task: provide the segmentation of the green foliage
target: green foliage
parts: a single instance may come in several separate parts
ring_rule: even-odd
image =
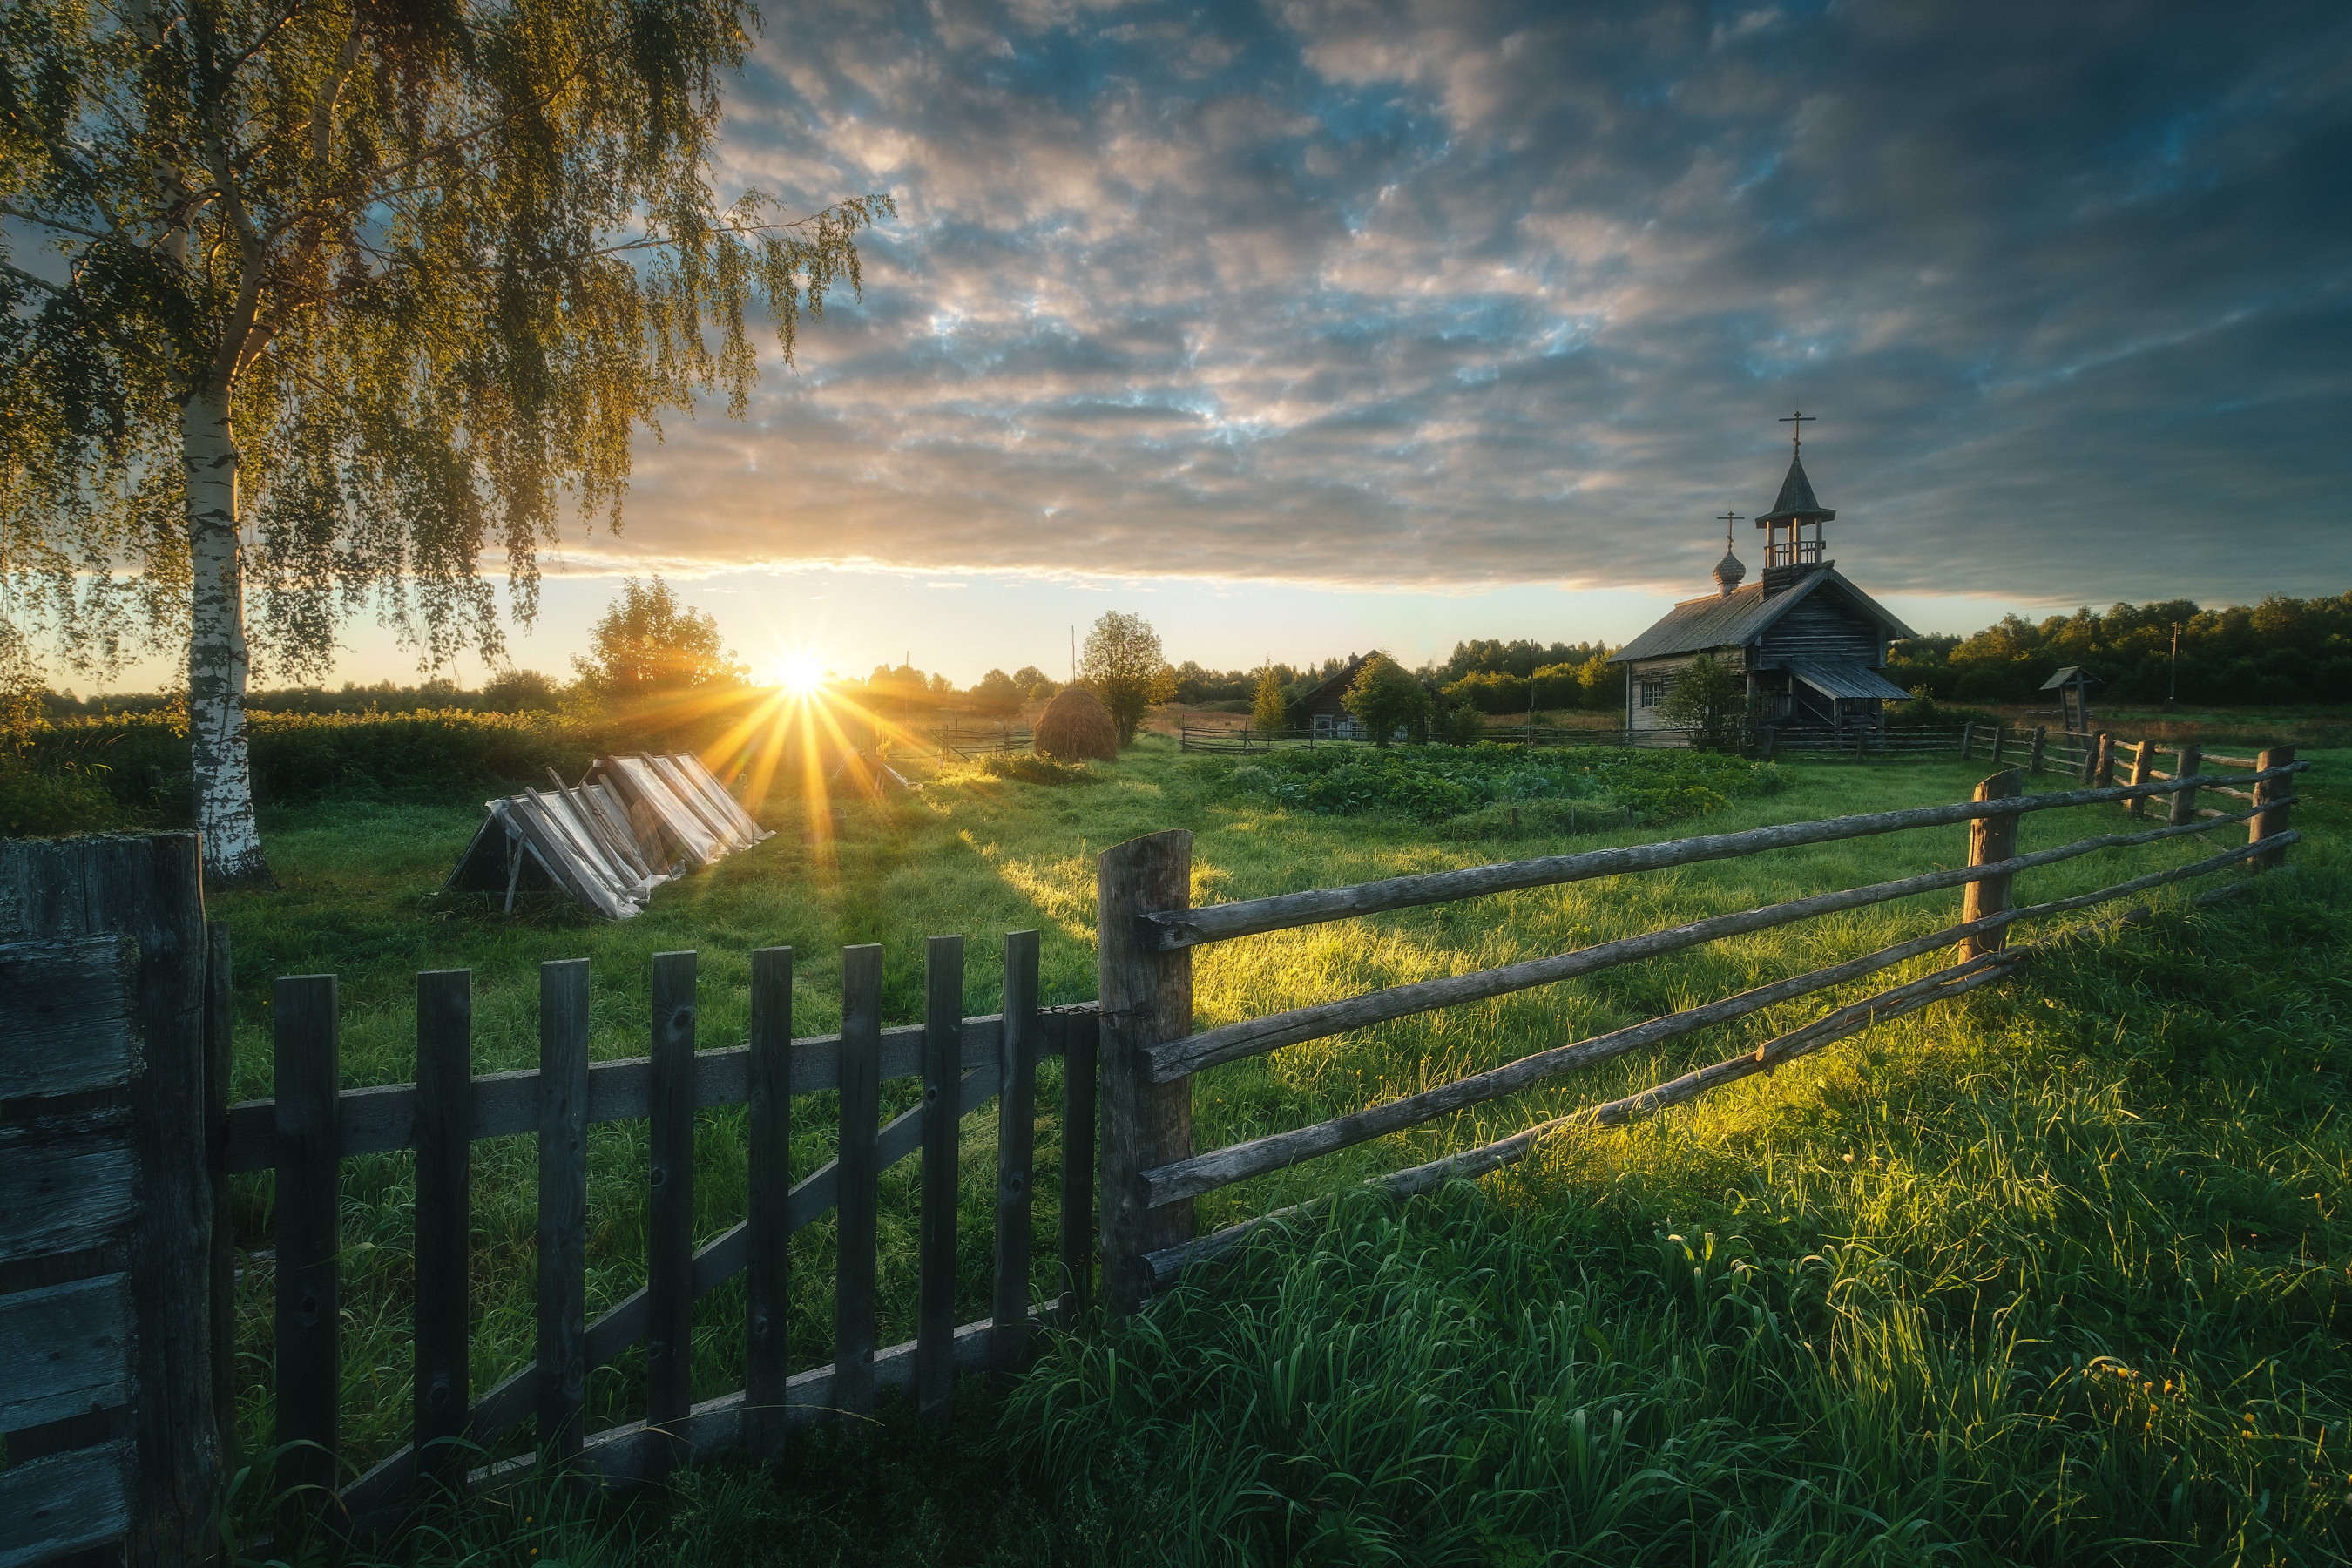
[[[1538,667],[1533,679],[1535,707],[1539,710],[1614,707],[1622,700],[1622,670],[1608,663],[1605,652],[1596,652],[1579,662],[1563,661]],[[1488,714],[1525,713],[1529,708],[1529,682],[1524,672],[1502,668],[1473,671],[1443,687],[1444,697]]]
[[[1270,664],[1262,670],[1253,694],[1251,708],[1251,728],[1262,733],[1272,734],[1288,728],[1288,694],[1277,672]]]
[[[741,682],[745,668],[724,648],[714,618],[679,602],[670,586],[656,574],[648,586],[633,578],[625,580],[620,595],[591,630],[589,654],[572,660],[583,687],[608,702],[629,704]]]
[[[1002,752],[984,755],[975,763],[976,771],[989,777],[1045,785],[1077,784],[1098,782],[1102,776],[1081,763],[1068,763],[1033,752]]]
[[[2352,688],[2352,593],[2305,600],[2273,595],[2256,605],[2206,609],[2187,599],[2137,605],[2118,603],[2103,614],[2085,608],[2033,623],[2013,615],[1967,637],[1924,636],[1890,649],[1887,675],[1906,688],[1925,687],[1935,698],[1979,702],[2050,701],[2039,694],[2040,684],[2063,665],[2082,665],[2104,683],[2095,700],[2144,703],[2163,700],[2175,684],[2183,701],[2237,705],[2340,700]],[[2177,673],[2171,657],[2175,628],[2180,637]]]
[[[1317,816],[1387,816],[1438,823],[1499,804],[1574,801],[1610,809],[1632,808],[1641,821],[1673,821],[1720,810],[1735,798],[1756,798],[1778,793],[1785,776],[1773,765],[1684,750],[1514,747],[1484,742],[1465,747],[1410,746],[1384,752],[1343,744],[1283,749],[1244,761],[1222,756],[1199,759],[1194,773],[1223,797],[1256,802]]]
[[[1025,694],[1016,687],[1013,679],[999,668],[991,668],[968,694],[971,706],[978,712],[993,717],[1006,717],[1020,710]]]
[[[1110,610],[1096,621],[1083,644],[1078,670],[1080,681],[1091,689],[1112,718],[1122,746],[1131,744],[1146,708],[1171,700],[1175,693],[1174,672],[1167,663],[1158,634],[1139,616]]]
[[[1375,652],[1362,664],[1344,698],[1346,708],[1379,746],[1386,747],[1399,731],[1416,736],[1425,728],[1429,712],[1429,696],[1420,680],[1384,653]]]
[[[1744,742],[1747,728],[1747,705],[1743,676],[1707,654],[1700,653],[1676,673],[1659,710],[1666,721],[1689,732],[1697,745],[1717,751],[1731,749]]]
[[[1035,665],[1024,666],[1011,677],[1013,685],[1027,701],[1039,702],[1048,700],[1060,690],[1060,683],[1045,676]]]
[[[13,757],[0,757],[0,837],[39,837],[105,830],[120,826],[121,814],[108,786],[109,770],[100,766],[29,766]]]
[[[481,693],[481,705],[488,710],[502,712],[553,712],[559,710],[561,695],[555,681],[536,670],[507,669],[487,680]]]
[[[1465,706],[1448,705],[1437,717],[1433,726],[1433,739],[1446,744],[1458,746],[1475,744],[1484,736],[1485,729],[1475,709]]]

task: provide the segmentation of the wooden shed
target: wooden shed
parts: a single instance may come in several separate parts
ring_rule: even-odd
[[[2060,668],[2039,689],[2045,692],[2056,691],[2059,695],[2063,728],[2069,736],[2076,738],[2076,744],[2087,743],[2093,733],[2090,692],[2104,683],[2079,666]]]
[[[1703,653],[1744,676],[1752,717],[1782,733],[1814,731],[1839,741],[1883,731],[1885,703],[1907,700],[1909,694],[1884,676],[1889,641],[1916,635],[1826,560],[1822,525],[1837,513],[1819,504],[1798,452],[1793,458],[1772,510],[1754,520],[1768,533],[1764,572],[1756,583],[1744,584],[1746,569],[1730,546],[1715,569],[1716,593],[1679,604],[1611,658],[1628,667],[1626,724],[1633,731],[1673,731],[1661,710],[1681,671]]]

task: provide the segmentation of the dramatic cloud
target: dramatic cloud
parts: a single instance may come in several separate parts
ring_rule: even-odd
[[[626,551],[681,562],[873,561],[929,571],[1053,568],[1416,587],[1524,583],[1695,585],[1721,548],[1706,518],[1768,508],[1786,459],[1780,413],[1818,412],[1807,455],[1840,557],[1881,589],[2067,600],[2342,590],[2352,564],[2352,15],[2338,5],[1855,5],[1757,7],[1321,4],[1202,8],[1035,2],[771,12],[767,39],[731,102],[729,175],[814,205],[847,192],[891,191],[902,216],[868,242],[866,297],[804,334],[802,371],[771,374],[744,425],[709,413],[642,447]]]

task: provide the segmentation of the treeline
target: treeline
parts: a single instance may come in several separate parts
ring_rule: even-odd
[[[560,709],[563,688],[538,671],[522,669],[495,675],[479,689],[466,689],[446,679],[426,680],[409,687],[385,681],[366,685],[346,682],[339,689],[308,687],[252,690],[245,703],[249,712],[320,715],[379,713],[405,714],[447,711],[501,713],[553,712]],[[80,698],[69,691],[47,691],[38,699],[43,716],[52,721],[177,711],[184,700],[176,692],[138,693]]]
[[[1967,637],[1929,636],[1897,644],[1890,652],[1887,673],[1896,683],[1942,700],[2025,703],[2039,700],[2042,684],[2060,668],[2080,665],[2103,683],[2097,700],[2135,702],[2162,701],[2174,689],[2181,701],[2215,705],[2344,701],[2352,696],[2352,593],[2311,600],[2273,595],[2255,605],[2207,609],[2186,598],[2137,605],[2119,603],[2103,614],[2085,608],[2033,623],[2013,615]]]

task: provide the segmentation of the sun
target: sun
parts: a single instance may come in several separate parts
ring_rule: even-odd
[[[815,694],[825,683],[828,674],[821,660],[812,654],[797,652],[783,656],[772,668],[773,683],[795,697],[806,697]]]

